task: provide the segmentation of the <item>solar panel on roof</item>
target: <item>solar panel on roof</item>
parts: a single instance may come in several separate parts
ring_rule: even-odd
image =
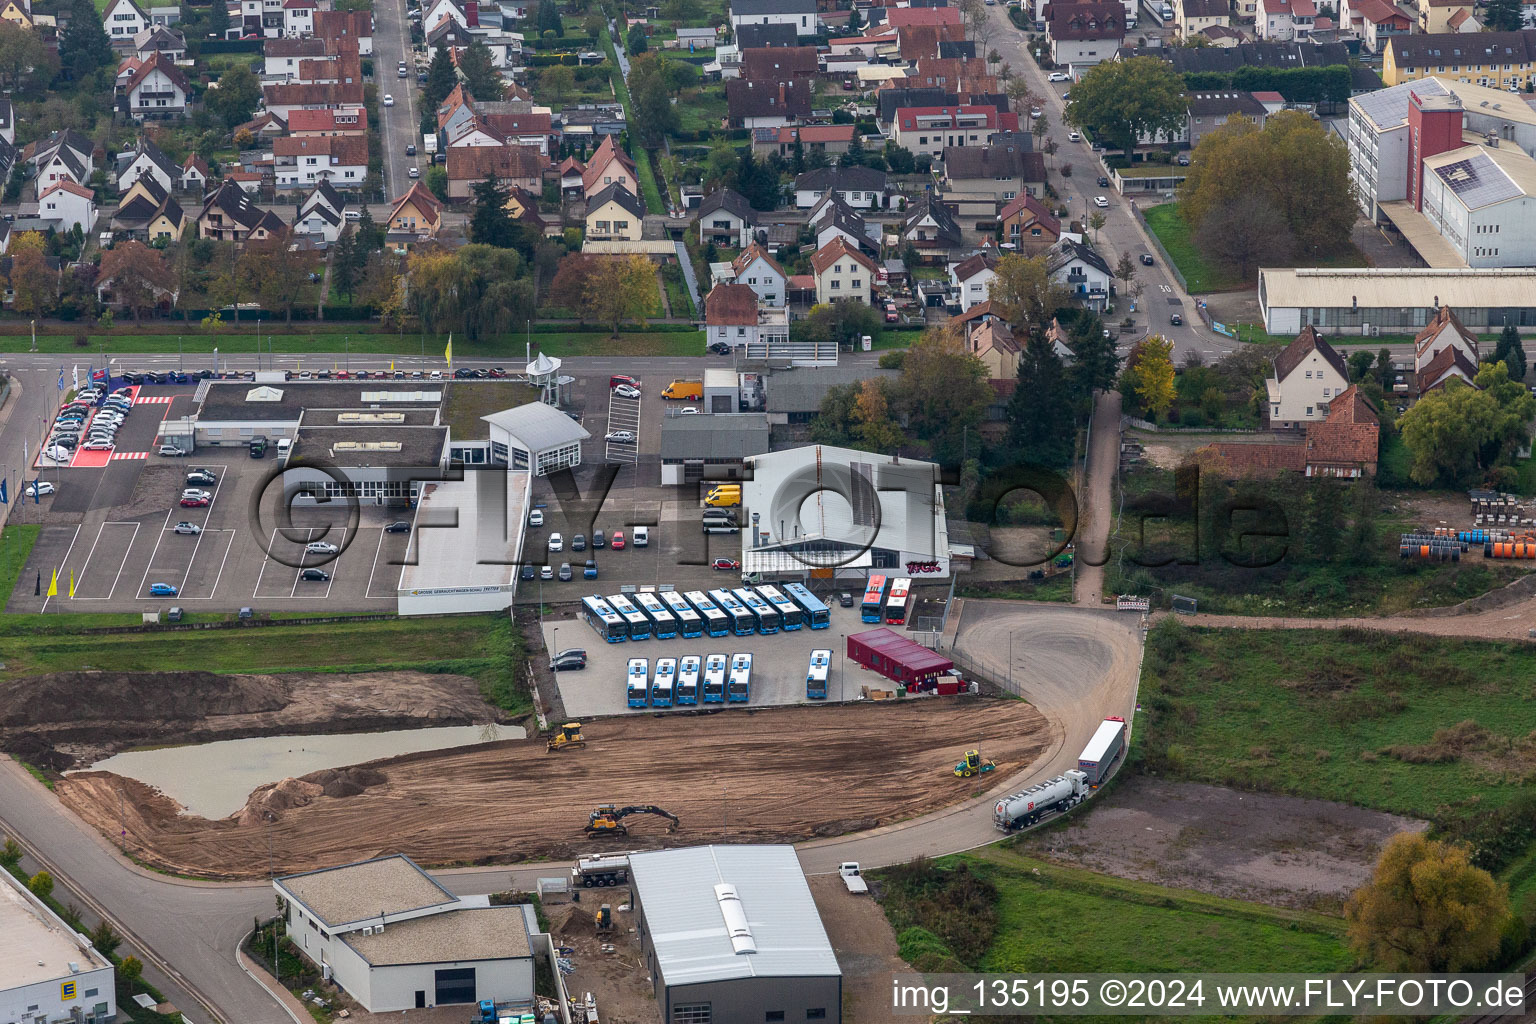
[[[1485,154],[1479,154],[1435,169],[1435,172],[1469,209],[1475,209],[1521,196],[1522,190]]]

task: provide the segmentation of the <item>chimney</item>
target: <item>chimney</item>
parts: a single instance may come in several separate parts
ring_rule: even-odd
[[[1463,146],[1461,137],[1463,114],[1459,99],[1453,95],[1421,97],[1417,91],[1410,91],[1408,118],[1409,140],[1407,198],[1417,211],[1422,211],[1423,160]]]

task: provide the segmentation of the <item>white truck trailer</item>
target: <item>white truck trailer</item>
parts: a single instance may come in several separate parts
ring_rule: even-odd
[[[627,883],[628,859],[629,854],[624,852],[594,854],[581,857],[571,869],[571,883],[573,888],[579,886],[588,888],[620,885]]]
[[[1110,769],[1124,750],[1125,720],[1119,717],[1109,717],[1103,721],[1079,757],[1078,769],[1086,774],[1090,785],[1097,787],[1108,774]]]

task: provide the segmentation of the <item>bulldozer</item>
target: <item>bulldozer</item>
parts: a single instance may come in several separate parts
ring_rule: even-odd
[[[585,747],[586,743],[581,732],[582,727],[580,722],[568,722],[559,727],[547,740],[547,752],[551,752],[578,747]]]
[[[602,804],[591,812],[585,830],[588,834],[601,835],[625,835],[629,832],[622,819],[637,814],[648,814],[660,816],[669,820],[668,832],[676,832],[680,826],[680,818],[654,805],[642,805],[619,807],[614,804]]]
[[[983,758],[978,749],[972,749],[965,752],[964,760],[954,765],[953,774],[958,777],[968,778],[989,772],[997,768],[995,761]]]

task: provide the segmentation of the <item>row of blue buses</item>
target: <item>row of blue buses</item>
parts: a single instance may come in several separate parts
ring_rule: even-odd
[[[804,627],[823,629],[830,627],[830,608],[799,583],[788,583],[781,590],[773,586],[745,587],[704,591],[621,594],[607,597],[592,595],[582,600],[582,617],[608,643],[630,640],[685,638],[739,636],[799,630]]]
[[[711,654],[704,658],[694,655],[677,658],[658,658],[652,674],[648,658],[633,658],[627,662],[626,703],[629,708],[669,708],[675,706],[749,701],[752,655],[739,652],[728,657],[723,654]]]

